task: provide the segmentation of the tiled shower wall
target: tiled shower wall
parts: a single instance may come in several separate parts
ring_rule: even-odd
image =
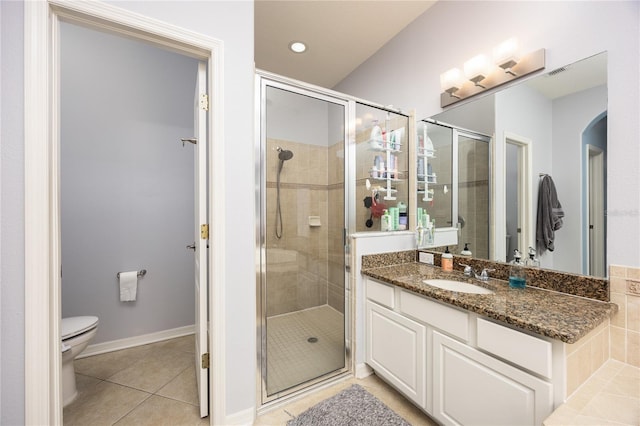
[[[489,253],[489,147],[488,143],[474,141],[473,143],[460,143],[459,148],[459,183],[458,187],[459,215],[465,219],[465,225],[461,230],[458,250],[462,250],[465,243],[469,243],[474,257],[489,259]]]
[[[343,201],[344,196],[340,180],[344,181],[343,172],[339,170],[341,166],[336,155],[341,149],[339,143],[330,148],[281,140],[268,139],[266,150],[266,182],[267,200],[266,223],[267,268],[266,277],[268,285],[267,304],[267,316],[277,315],[328,304],[342,312],[344,304],[344,251],[342,245],[342,233],[344,216]],[[293,151],[293,158],[285,162],[281,174],[281,207],[283,223],[282,239],[275,237],[278,155],[276,146]],[[309,225],[309,216],[320,216],[321,227],[313,227]]]

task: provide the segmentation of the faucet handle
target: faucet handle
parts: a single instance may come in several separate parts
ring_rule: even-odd
[[[489,274],[487,273],[495,271],[495,269],[485,268],[484,268],[481,273],[479,279],[482,281],[488,281],[489,277]]]
[[[471,266],[466,264],[458,263],[459,266],[463,266],[464,268],[464,272],[463,272],[465,276],[470,276],[470,278],[473,274],[473,270]]]

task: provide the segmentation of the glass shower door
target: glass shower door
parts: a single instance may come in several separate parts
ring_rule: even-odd
[[[262,177],[260,235],[261,257],[260,295],[261,313],[261,383],[263,403],[293,392],[318,381],[346,370],[345,319],[345,171],[346,103],[303,88],[262,80],[260,169]]]

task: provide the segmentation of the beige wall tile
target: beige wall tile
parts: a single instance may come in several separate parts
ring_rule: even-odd
[[[623,266],[615,265],[610,265],[610,277],[620,277],[625,278],[626,276],[627,267]]]
[[[627,268],[626,275],[627,273],[627,278],[633,279],[640,280],[640,268]]]
[[[640,367],[640,333],[632,331],[627,330],[626,337],[627,342],[626,362],[631,365],[638,367]]]
[[[619,361],[626,362],[626,332],[624,328],[616,327],[612,326],[610,331],[611,351],[611,358]]]
[[[616,293],[611,293],[611,302],[618,305],[618,311],[611,319],[611,324],[618,327],[625,328],[626,326],[626,320],[627,316],[626,312],[627,308],[626,297],[624,294]]]
[[[640,332],[640,297],[628,295],[626,297],[626,328],[631,331]]]
[[[610,281],[610,290],[612,294],[614,293],[625,294],[626,292],[626,279],[624,278],[611,276]]]

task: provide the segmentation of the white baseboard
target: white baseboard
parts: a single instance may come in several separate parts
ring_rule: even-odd
[[[355,377],[358,379],[362,379],[371,375],[374,373],[373,369],[370,367],[365,363],[361,363],[356,365],[355,373]]]
[[[224,423],[225,425],[244,426],[244,425],[249,426],[253,425],[255,420],[255,415],[256,411],[254,407],[226,416]]]
[[[90,356],[129,348],[157,342],[187,335],[194,334],[194,325],[186,326],[133,337],[90,345],[76,358],[78,359]]]

